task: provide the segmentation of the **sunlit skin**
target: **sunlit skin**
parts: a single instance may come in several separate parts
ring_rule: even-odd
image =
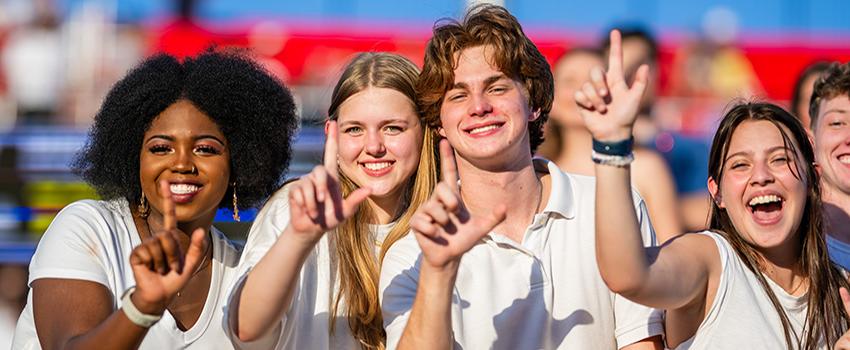
[[[168,182],[172,191],[185,192],[171,196],[176,205],[176,217],[179,228],[189,234],[195,227],[209,227],[215,215],[217,208],[227,189],[230,176],[230,154],[226,139],[216,123],[188,101],[180,100],[169,107],[153,120],[149,128],[144,135],[142,147],[140,151],[140,184],[151,208],[149,221],[152,225],[161,222],[164,198],[173,193],[162,193],[159,184],[162,180]]]
[[[475,160],[482,165],[504,163],[503,159],[515,159],[519,161],[529,157],[527,148],[513,146],[512,143],[525,144],[529,143],[528,124],[539,116],[536,112],[532,112],[528,102],[528,94],[522,83],[507,76],[490,63],[488,46],[478,46],[463,50],[459,55],[457,67],[454,71],[454,83],[452,88],[445,94],[440,111],[442,127],[439,133],[447,139],[459,156],[458,161]]]
[[[846,95],[827,100],[819,106],[819,114],[815,130],[815,155],[816,161],[819,166],[824,185],[825,197],[831,197],[850,196],[850,97]]]
[[[400,202],[400,198],[418,167],[424,132],[412,101],[399,91],[387,88],[370,87],[353,95],[340,105],[338,112],[339,147],[338,154],[339,169],[358,186],[372,189],[369,201],[373,203],[377,210],[380,223],[388,223],[393,217]]]
[[[797,161],[803,157],[792,150],[790,144],[786,146],[779,129],[773,123],[766,121],[745,121],[736,128],[731,138],[727,155],[723,165],[723,174],[719,184],[709,180],[709,190],[721,208],[726,210],[734,226],[744,239],[755,246],[763,255],[775,258],[775,263],[783,264],[785,260],[796,261],[800,250],[797,235],[807,196],[807,180]],[[749,205],[756,196],[775,195],[781,199],[781,206],[768,210],[755,210]],[[785,129],[786,135],[791,133]]]

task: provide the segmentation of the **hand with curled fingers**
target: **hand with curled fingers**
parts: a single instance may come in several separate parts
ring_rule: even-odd
[[[184,254],[177,238],[184,233],[177,228],[177,223],[174,203],[170,196],[166,196],[164,203],[163,226],[159,232],[151,232],[151,236],[144,239],[141,244],[134,248],[129,259],[136,283],[136,289],[131,296],[131,300],[138,310],[146,314],[159,315],[163,313],[176,295],[188,282],[197,270],[206,253],[208,243],[206,239],[207,233],[204,228],[198,228],[192,233],[189,247]],[[161,193],[166,194],[171,193],[167,181],[161,181],[160,186]]]
[[[640,66],[630,87],[625,80],[623,68],[623,57],[620,31],[612,30],[610,34],[610,43],[608,71],[604,72],[601,67],[594,68],[591,72],[591,82],[585,82],[581,89],[576,91],[574,97],[586,125],[595,140],[609,142],[621,141],[631,137],[632,127],[636,119],[642,98],[648,83],[649,69],[647,65]]]
[[[506,219],[506,207],[503,203],[495,211],[484,217],[473,217],[463,204],[458,184],[458,177],[455,163],[454,152],[447,140],[443,139],[440,143],[442,179],[436,186],[430,199],[417,209],[410,221],[410,225],[423,253],[424,261],[435,267],[443,267],[452,262],[456,262],[496,226]]]
[[[836,343],[833,348],[835,350],[850,350],[850,329],[848,329]],[[850,294],[843,286],[840,290],[840,294],[844,308],[845,312],[850,316]]]
[[[338,140],[338,127],[336,121],[329,121],[327,125],[327,140],[325,148],[323,165],[317,166],[307,175],[290,185],[289,196],[290,217],[289,230],[297,237],[302,239],[309,244],[316,244],[324,233],[335,228],[342,222],[350,217],[356,212],[358,207],[370,194],[371,190],[367,188],[359,188],[349,194],[348,198],[343,198],[339,177],[337,162]]]

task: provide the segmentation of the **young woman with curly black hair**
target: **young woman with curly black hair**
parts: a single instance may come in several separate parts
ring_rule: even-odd
[[[144,61],[111,89],[96,117],[87,146],[80,153],[73,168],[98,191],[104,200],[84,200],[70,204],[58,214],[41,240],[30,266],[30,295],[16,331],[13,348],[85,348],[128,349],[221,348],[230,346],[222,326],[223,309],[241,251],[211,224],[218,208],[232,208],[238,217],[238,208],[256,207],[276,189],[290,159],[290,141],[297,125],[293,100],[286,88],[243,54],[210,51],[182,61],[162,54]]]

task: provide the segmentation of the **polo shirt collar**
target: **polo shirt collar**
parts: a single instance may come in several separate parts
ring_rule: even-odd
[[[543,158],[537,157],[533,159],[534,170],[538,172],[549,172],[551,180],[551,185],[550,196],[542,213],[556,213],[568,219],[575,219],[575,195],[570,177],[565,173],[553,162]]]

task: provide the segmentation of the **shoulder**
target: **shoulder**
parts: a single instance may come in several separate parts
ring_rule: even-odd
[[[58,232],[67,232],[77,230],[81,230],[88,233],[106,233],[112,231],[118,226],[126,226],[126,221],[131,215],[127,202],[124,199],[108,201],[94,200],[82,200],[71,203],[60,211],[50,225],[45,233],[45,238],[49,235],[54,235]]]

